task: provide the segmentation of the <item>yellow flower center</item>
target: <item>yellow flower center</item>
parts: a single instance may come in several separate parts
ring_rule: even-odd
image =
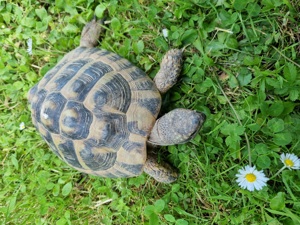
[[[293,161],[289,159],[285,159],[285,161],[284,161],[287,166],[292,167],[294,166],[294,162]]]
[[[247,181],[252,183],[253,182],[256,180],[256,176],[252,173],[250,173],[245,176],[245,177]]]

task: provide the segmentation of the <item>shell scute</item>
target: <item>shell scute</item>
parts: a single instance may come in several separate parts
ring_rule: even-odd
[[[61,75],[59,76],[54,76],[52,82],[50,83],[54,86],[49,85],[49,88],[51,88],[53,92],[54,91],[59,91],[73,78],[84,65],[88,64],[91,60],[89,59],[78,59],[78,60],[70,62],[66,67],[63,67],[57,72]]]
[[[80,155],[83,161],[91,170],[96,171],[106,170],[114,166],[115,162],[116,162],[117,156],[116,152],[107,152],[97,151],[97,149],[93,150],[92,148],[86,148],[81,151],[80,150]]]
[[[59,116],[60,116],[60,121],[58,120],[61,123],[56,126],[60,127],[62,135],[73,140],[84,139],[88,137],[89,131],[90,126],[93,120],[93,116],[91,112],[81,103],[80,103],[73,101],[68,101],[64,109]]]
[[[63,159],[63,158],[60,152],[54,142],[51,134],[49,134],[51,133],[45,130],[45,134],[42,136],[43,138],[46,142],[51,148],[56,155],[60,158]],[[43,129],[41,126],[40,128],[40,132],[42,128]]]
[[[40,114],[39,119],[40,117],[40,123],[43,124],[46,129],[50,132],[57,134],[59,134],[59,127],[60,129],[59,123],[60,115],[67,101],[59,92],[54,92],[50,94],[44,99],[42,107],[40,109]]]
[[[75,149],[74,144],[74,142],[70,140],[66,140],[66,141],[57,145],[58,150],[60,151],[65,161],[69,164],[77,168],[83,168],[81,164],[78,159]]]
[[[95,103],[94,108],[95,106],[95,110],[104,110],[103,107],[105,106],[121,112],[126,113],[131,102],[131,95],[130,86],[126,80],[118,73],[111,76],[110,80],[109,80],[102,85],[101,84],[101,88],[97,89],[93,97],[93,99]]]
[[[140,107],[146,108],[148,110],[154,115],[158,114],[161,102],[160,99],[156,98],[140,98],[138,102]]]
[[[37,127],[37,123],[39,123],[41,122],[41,118],[40,114],[42,106],[42,104],[44,101],[47,95],[47,91],[43,89],[41,90],[38,89],[38,85],[36,85],[30,90],[28,98],[29,98],[29,100],[30,104],[31,102],[32,120],[35,126]]]

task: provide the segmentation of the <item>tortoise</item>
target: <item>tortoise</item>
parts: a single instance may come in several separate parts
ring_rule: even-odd
[[[206,119],[203,113],[181,108],[175,109],[157,119],[162,103],[161,96],[175,84],[181,70],[183,49],[172,49],[167,52],[162,60],[159,71],[153,81],[140,69],[124,58],[112,52],[97,47],[99,36],[103,29],[103,20],[93,19],[85,25],[81,33],[80,46],[65,55],[56,66],[49,70],[41,80],[29,90],[28,99],[31,106],[31,115],[34,126],[56,155],[72,167],[84,173],[111,178],[138,176],[144,171],[159,182],[170,183],[176,180],[178,176],[177,170],[165,162],[159,163],[155,155],[147,151],[147,146],[164,146],[184,143],[192,139],[196,134]]]

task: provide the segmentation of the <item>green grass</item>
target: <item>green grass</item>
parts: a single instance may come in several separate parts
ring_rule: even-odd
[[[178,225],[197,224],[262,224],[275,225],[284,224],[293,225],[300,224],[300,170],[286,170],[270,180],[264,190],[251,192],[242,189],[237,185],[235,175],[240,168],[250,164],[245,133],[249,140],[252,164],[271,178],[283,166],[279,158],[281,153],[293,153],[300,157],[300,52],[300,0],[217,0],[192,0],[154,1],[141,0],[107,1],[99,2],[78,0],[0,1],[0,160],[1,164],[0,201],[0,222],[11,225],[16,224],[170,224]],[[199,134],[189,144],[159,148],[159,153],[179,169],[181,175],[178,181],[170,185],[161,184],[144,174],[135,178],[110,180],[82,174],[70,168],[53,154],[42,140],[31,123],[30,112],[26,96],[29,89],[68,52],[79,45],[80,32],[85,23],[93,17],[94,11],[99,17],[107,7],[109,15],[106,32],[102,36],[100,46],[121,55],[140,67],[153,77],[159,68],[159,63],[164,53],[170,48],[187,46],[184,55],[185,62],[180,81],[164,97],[163,113],[180,106],[205,112],[207,120]],[[32,38],[32,56],[27,53],[27,41]],[[161,32],[165,27],[169,32],[166,39]],[[22,121],[26,124],[24,130],[18,129]]]

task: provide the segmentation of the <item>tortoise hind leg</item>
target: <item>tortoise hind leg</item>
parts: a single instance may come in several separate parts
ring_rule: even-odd
[[[102,33],[104,21],[106,19],[97,20],[97,18],[95,16],[90,22],[85,25],[83,29],[81,34],[80,47],[83,47],[92,48],[98,45],[98,41],[101,31]]]
[[[144,168],[144,172],[151,176],[152,177],[159,182],[166,183],[171,183],[177,180],[178,176],[178,174],[177,172],[172,166],[165,162],[158,163],[158,159],[157,158],[154,154],[148,153],[146,162]]]
[[[181,69],[182,65],[182,59],[183,49],[171,49],[164,56],[160,65],[160,69],[156,75],[154,79],[156,86],[160,92],[160,93],[164,93],[170,89],[177,81],[177,79],[180,74]]]

